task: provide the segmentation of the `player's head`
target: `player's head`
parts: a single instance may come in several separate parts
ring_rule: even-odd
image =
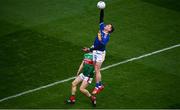
[[[110,32],[108,33],[112,33],[114,30],[114,28],[112,24],[107,24],[104,28],[104,30]]]

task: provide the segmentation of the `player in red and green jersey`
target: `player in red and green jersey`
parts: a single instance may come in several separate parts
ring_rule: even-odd
[[[80,90],[80,91],[88,97],[89,97],[94,107],[96,104],[96,97],[92,95],[90,94],[92,93],[88,93],[90,92],[86,89],[91,82],[92,82],[94,75],[93,57],[92,53],[86,53],[85,55],[84,53],[84,58],[78,70],[76,79],[72,82],[71,96],[70,97],[67,101],[66,99],[66,103],[73,104],[75,103],[75,98],[77,87],[78,84],[81,83]]]

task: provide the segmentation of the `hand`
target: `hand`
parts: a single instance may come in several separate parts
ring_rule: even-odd
[[[101,41],[102,41],[102,37],[100,31],[98,33],[98,40]]]
[[[90,49],[86,47],[85,46],[82,50],[87,53],[90,52]]]

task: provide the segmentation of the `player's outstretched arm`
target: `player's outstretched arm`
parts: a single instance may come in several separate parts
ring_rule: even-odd
[[[104,9],[101,9],[100,12],[100,23],[99,21],[100,25],[100,30],[102,31],[104,27],[104,23],[103,25],[104,19]],[[102,39],[101,32],[99,30],[98,35],[98,39],[101,43]]]
[[[104,22],[104,9],[101,9],[100,12],[100,23]]]

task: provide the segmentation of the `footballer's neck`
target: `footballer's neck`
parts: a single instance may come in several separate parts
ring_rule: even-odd
[[[102,31],[106,34],[109,34],[109,32],[105,30]]]

